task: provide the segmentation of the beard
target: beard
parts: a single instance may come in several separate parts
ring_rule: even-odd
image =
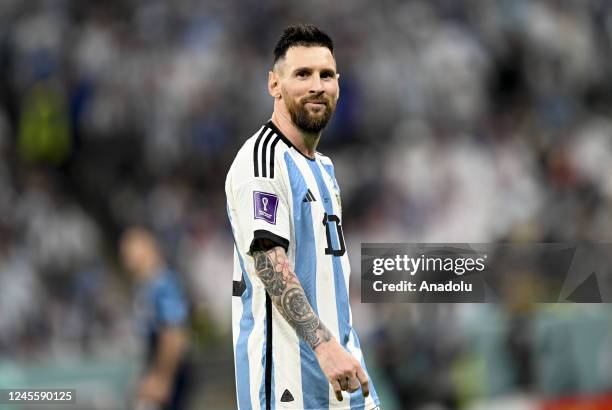
[[[301,130],[310,134],[317,134],[326,126],[335,110],[336,102],[321,94],[317,96],[310,96],[304,97],[297,102],[289,98],[285,94],[284,98],[287,109],[291,117],[293,123]],[[305,106],[309,102],[316,102],[324,103],[324,110],[313,113]]]

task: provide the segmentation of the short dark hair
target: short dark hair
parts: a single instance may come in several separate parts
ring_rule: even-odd
[[[274,49],[274,59],[273,64],[285,56],[288,49],[295,46],[303,46],[308,47],[319,46],[328,48],[333,56],[333,41],[327,34],[312,24],[300,24],[298,25],[293,25],[285,28]]]

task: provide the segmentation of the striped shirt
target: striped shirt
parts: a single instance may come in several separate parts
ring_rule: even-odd
[[[364,398],[360,390],[351,394],[343,391],[344,401],[338,402],[330,384],[321,370],[313,350],[299,337],[291,326],[272,305],[263,284],[255,274],[253,259],[248,252],[254,239],[267,238],[284,247],[309,302],[321,320],[343,347],[353,354],[367,373],[357,334],[353,328],[348,294],[350,270],[342,229],[340,193],[332,163],[329,158],[317,152],[314,160],[302,155],[270,120],[247,140],[238,153],[227,175],[226,184],[227,208],[235,243],[232,309],[233,339],[238,404],[240,409],[373,409],[379,404],[376,391],[370,379],[370,397]]]

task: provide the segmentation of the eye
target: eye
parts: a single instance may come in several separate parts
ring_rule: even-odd
[[[306,70],[300,70],[296,72],[296,77],[301,78],[306,78],[309,74],[310,73]]]
[[[321,74],[321,78],[325,79],[329,79],[334,77],[334,73],[330,71],[323,71]]]

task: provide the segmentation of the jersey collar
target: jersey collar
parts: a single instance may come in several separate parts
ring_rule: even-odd
[[[310,161],[316,161],[316,155],[315,153],[315,158],[311,158],[306,155],[299,150],[277,127],[272,121],[273,120],[269,120],[266,124],[268,128],[272,129],[273,132],[277,134],[282,141],[287,145],[292,148],[305,158]]]

